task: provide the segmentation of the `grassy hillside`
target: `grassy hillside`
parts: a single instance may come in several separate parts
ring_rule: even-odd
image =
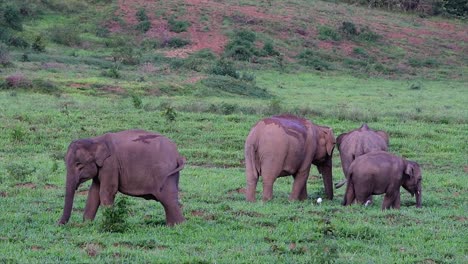
[[[389,12],[351,5],[302,0],[284,1],[43,1],[27,0],[13,6],[20,16],[1,21],[0,48],[0,191],[0,262],[13,263],[116,262],[181,263],[466,263],[468,259],[466,243],[468,166],[467,52],[467,29],[465,21],[438,17],[421,18],[418,14]],[[335,200],[316,204],[317,197],[323,197],[323,186],[320,174],[313,168],[308,182],[309,198],[304,202],[289,202],[287,198],[292,188],[292,177],[279,178],[274,186],[274,199],[267,203],[246,203],[243,148],[245,138],[253,124],[263,117],[284,112],[293,113],[332,127],[336,136],[366,123],[372,128],[385,130],[390,134],[390,151],[420,163],[423,171],[423,208],[415,209],[415,199],[402,189],[402,210],[380,211],[381,197],[377,197],[373,206],[341,206],[344,188],[335,190]],[[64,153],[72,140],[130,128],[139,128],[160,132],[174,140],[189,163],[180,176],[181,198],[186,222],[173,228],[164,227],[164,210],[159,203],[129,197],[127,222],[130,228],[122,233],[103,232],[106,217],[101,208],[94,222],[81,222],[89,181],[79,188],[70,222],[64,226],[55,225],[63,210],[65,176]],[[334,152],[334,182],[343,179],[338,152]],[[258,199],[262,189],[259,183]]]

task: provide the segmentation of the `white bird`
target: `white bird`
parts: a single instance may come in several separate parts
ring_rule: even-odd
[[[319,205],[322,201],[322,198],[319,197],[317,200],[317,202]]]

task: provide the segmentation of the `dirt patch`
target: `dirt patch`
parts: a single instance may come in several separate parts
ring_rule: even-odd
[[[31,189],[35,189],[37,187],[36,184],[32,183],[19,183],[15,185],[15,187],[24,188]]]
[[[76,83],[72,83],[68,85],[70,86],[69,87],[77,89],[86,89],[90,88],[90,85],[88,84]]]
[[[108,85],[110,86],[104,86],[99,89],[101,91],[109,93],[118,94],[120,95],[125,94],[127,93],[125,89],[119,86],[112,86]]]
[[[194,210],[189,213],[193,216],[200,217],[206,220],[214,220],[216,219],[215,215],[207,213],[201,210]]]
[[[93,243],[86,243],[84,247],[84,251],[89,255],[87,256],[94,257],[99,254],[102,250],[103,246],[99,244]]]
[[[58,189],[60,188],[56,185],[52,184],[46,184],[44,187],[44,189]]]
[[[8,193],[6,192],[0,192],[0,197],[8,197]]]
[[[226,193],[229,194],[236,194],[234,193],[244,194],[246,193],[246,189],[244,188],[236,188],[238,189],[231,190]]]
[[[466,164],[464,167],[464,172],[467,173],[468,173],[468,167]]]
[[[79,195],[88,195],[88,190],[81,190],[76,193]]]
[[[33,251],[37,251],[45,249],[44,248],[40,246],[34,245],[32,247],[31,245],[31,250]]]

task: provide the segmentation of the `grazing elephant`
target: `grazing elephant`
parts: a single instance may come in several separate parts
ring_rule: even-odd
[[[376,195],[385,193],[384,200],[382,206],[382,210],[392,208],[400,209],[400,186],[402,186],[410,193],[414,196],[416,193],[416,207],[421,207],[422,185],[422,175],[419,165],[415,162],[404,159],[384,151],[375,151],[360,156],[354,160],[349,168],[347,177],[348,181],[343,205],[350,205],[355,200],[359,203],[365,203],[367,199],[370,195]]]
[[[179,171],[183,169],[185,160],[178,152],[175,143],[162,135],[141,130],[128,130],[115,133],[108,133],[97,137],[73,141],[69,146],[65,159],[67,171],[65,202],[63,214],[58,223],[63,224],[67,223],[71,214],[75,191],[82,182],[92,179],[92,183],[89,190],[83,220],[93,220],[100,205],[109,206],[113,205],[117,191],[129,195],[158,201],[164,206],[166,217],[166,224],[171,226],[185,221],[179,204],[178,193]]]
[[[331,128],[316,125],[305,119],[290,115],[280,115],[260,120],[251,130],[245,142],[245,157],[247,186],[246,197],[247,201],[255,201],[255,195],[257,183],[260,175],[263,177],[263,201],[272,200],[273,184],[277,177],[292,175],[294,178],[292,192],[289,197],[290,200],[303,200],[307,198],[307,192],[306,187],[310,169],[312,164],[316,165],[319,171],[323,176],[326,194],[328,199],[333,199],[332,176],[332,154],[335,144],[335,139]]]
[[[364,154],[374,151],[388,151],[389,138],[386,132],[379,130],[373,130],[368,127],[367,124],[363,124],[359,129],[356,129],[346,133],[339,135],[337,139],[337,147],[340,153],[340,157],[344,175],[347,175],[348,169],[351,163],[358,157]],[[334,185],[337,188],[339,188],[346,183],[346,180],[343,181]]]

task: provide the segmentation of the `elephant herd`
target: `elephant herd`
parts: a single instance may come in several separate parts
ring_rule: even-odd
[[[327,199],[333,199],[332,156],[335,145],[338,147],[345,180],[335,185],[336,189],[347,183],[343,205],[349,205],[354,202],[365,204],[372,202],[372,195],[385,194],[381,209],[400,208],[400,185],[416,197],[416,206],[421,207],[421,170],[417,163],[394,155],[388,152],[389,137],[385,132],[372,130],[365,124],[359,128],[340,135],[336,139],[331,128],[317,125],[306,119],[290,115],[280,115],[262,119],[253,126],[245,141],[246,191],[246,200],[253,203],[256,199],[256,188],[259,177],[263,176],[263,202],[273,198],[273,184],[278,177],[292,175],[294,179],[289,200],[307,200],[307,181],[312,164],[316,166],[323,178]],[[137,197],[159,201],[164,207],[167,225],[171,226],[185,221],[179,202],[179,172],[184,168],[185,160],[179,153],[175,144],[165,136],[142,130],[128,130],[114,133],[109,133],[96,137],[76,140],[69,145],[65,160],[67,172],[64,210],[59,224],[67,223],[71,214],[75,192],[81,183],[92,179],[83,216],[83,220],[93,220],[100,205],[112,206],[117,192]]]

